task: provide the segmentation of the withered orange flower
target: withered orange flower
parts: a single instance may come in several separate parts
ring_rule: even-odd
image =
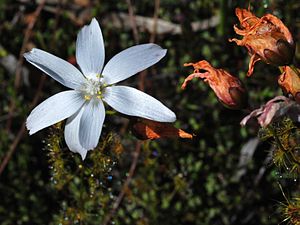
[[[135,120],[131,121],[131,128],[132,132],[138,139],[145,140],[152,139],[150,140],[161,138],[175,137],[186,138],[190,139],[194,136],[180,129],[178,129],[171,125],[171,124],[153,121],[146,119],[141,119],[139,120]]]
[[[226,71],[222,69],[216,69],[211,66],[207,61],[203,60],[196,63],[187,63],[183,66],[194,66],[194,73],[188,76],[185,80],[181,88],[184,90],[188,82],[194,78],[200,78],[204,79],[204,81],[208,83],[213,90],[220,101],[224,105],[229,108],[234,109],[240,109],[248,107],[248,95],[246,90],[242,82],[238,78],[233,76]],[[200,72],[201,69],[205,72]]]
[[[300,74],[300,69],[296,68],[294,69],[298,71],[298,73],[295,71],[289,66],[285,66],[283,69],[283,72],[278,79],[278,82],[281,87],[282,88],[284,93],[292,95],[297,103],[300,103],[300,79],[299,75],[297,75]]]
[[[273,15],[267,14],[260,18],[257,17],[249,11],[245,9],[236,8],[235,12],[240,22],[240,29],[235,24],[234,29],[237,34],[244,36],[242,40],[239,40],[234,38],[229,40],[231,42],[236,42],[237,45],[246,47],[251,57],[248,71],[247,76],[251,76],[254,69],[254,65],[257,61],[261,60],[269,64],[277,66],[289,65],[292,61],[294,56],[295,50],[295,44],[291,34],[287,27],[283,23],[280,19]]]

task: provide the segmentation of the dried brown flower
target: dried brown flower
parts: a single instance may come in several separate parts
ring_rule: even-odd
[[[194,78],[200,78],[204,79],[204,81],[208,83],[215,93],[221,103],[227,107],[233,109],[239,109],[246,108],[248,104],[248,97],[247,92],[242,82],[238,78],[233,76],[226,71],[222,69],[216,69],[210,65],[207,61],[203,60],[196,63],[187,63],[183,66],[194,66],[194,73],[187,77],[182,85],[182,89],[186,89],[185,88],[188,82]],[[201,69],[205,72],[200,72]]]
[[[190,139],[194,136],[180,129],[176,128],[172,125],[168,123],[165,123],[153,121],[147,119],[143,119],[135,120],[135,119],[131,121],[131,129],[133,133],[138,139],[145,140],[152,139],[150,140],[161,138],[177,137]]]
[[[231,42],[236,42],[237,45],[244,46],[248,49],[248,51],[251,56],[249,64],[249,68],[247,76],[251,76],[254,69],[254,65],[257,61],[261,60],[269,64],[280,66],[287,65],[291,64],[294,56],[295,50],[295,44],[291,34],[287,27],[283,23],[280,19],[273,15],[267,14],[260,18],[257,17],[249,11],[245,9],[236,8],[236,14],[240,22],[240,29],[235,24],[234,29],[236,33],[243,36],[243,40],[239,40],[234,38],[229,40]]]

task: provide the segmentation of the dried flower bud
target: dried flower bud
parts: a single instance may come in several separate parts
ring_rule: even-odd
[[[244,36],[242,40],[234,39],[228,40],[231,42],[236,42],[237,45],[244,46],[248,49],[248,51],[251,56],[249,64],[249,69],[247,75],[249,77],[253,73],[254,65],[257,61],[261,60],[269,64],[277,66],[289,65],[292,61],[295,53],[295,44],[291,34],[287,27],[283,23],[280,19],[275,16],[268,14],[260,18],[257,17],[249,11],[245,9],[236,8],[236,14],[240,22],[241,28],[238,28],[235,24],[234,29],[237,34]]]
[[[160,138],[175,137],[186,138],[190,139],[194,136],[180,129],[178,129],[171,125],[171,124],[153,121],[147,119],[143,119],[135,120],[135,119],[131,121],[131,128],[132,132],[138,139],[145,140],[151,139],[151,140]]]
[[[204,79],[204,81],[208,83],[215,93],[221,103],[225,106],[231,109],[240,109],[248,107],[248,95],[246,90],[244,86],[241,81],[237,78],[231,75],[226,71],[222,69],[216,69],[211,66],[207,61],[203,60],[196,63],[187,63],[183,66],[194,66],[194,73],[187,77],[182,85],[182,89],[184,89],[189,81],[196,77]],[[201,69],[205,72],[200,72]]]
[[[300,74],[300,69],[296,68],[294,69],[298,71],[298,73],[295,71],[289,66],[285,66],[283,70],[283,72],[278,79],[278,82],[282,89],[285,94],[289,94],[292,95],[297,103],[300,103],[300,79],[299,75],[297,74]]]

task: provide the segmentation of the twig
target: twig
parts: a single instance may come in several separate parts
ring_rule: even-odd
[[[150,43],[154,43],[156,38],[157,33],[158,17],[160,5],[160,0],[155,0],[155,4],[153,18],[153,26],[151,34],[149,41]],[[145,83],[147,74],[147,70],[145,70],[140,73],[139,85],[139,89],[141,90],[145,90]]]
[[[150,43],[154,43],[155,41],[156,36],[157,32],[158,21],[158,17],[160,6],[160,0],[155,0],[155,5],[153,19],[154,23],[153,21],[153,27],[150,38]]]
[[[139,44],[139,35],[138,31],[135,17],[133,7],[131,1],[132,0],[126,0],[128,7],[128,11],[130,19],[131,27],[133,32],[133,36],[136,44]]]
[[[35,11],[33,15],[33,18],[28,25],[26,29],[24,38],[19,55],[19,57],[17,65],[15,74],[15,78],[14,87],[16,91],[17,91],[20,85],[21,78],[22,66],[24,61],[23,54],[25,53],[27,44],[31,35],[32,30],[37,20],[37,19],[41,12],[46,2],[46,0],[42,0],[39,5]],[[9,118],[6,124],[6,128],[7,132],[9,132],[12,124],[13,116],[14,111],[16,106],[15,103],[14,99],[12,97],[11,101],[8,116],[9,114]]]
[[[132,29],[129,13],[119,12],[117,13],[112,13],[104,17],[101,24],[108,24],[113,27],[119,29]],[[177,35],[181,35],[183,32],[181,25],[176,23],[171,22],[167,20],[161,19],[157,19],[157,28],[156,33],[161,36],[168,35],[166,36]],[[217,27],[220,23],[220,19],[219,15],[214,15],[207,19],[201,19],[201,21],[194,21],[189,24],[193,32],[198,32],[206,30]],[[154,21],[153,17],[147,17],[139,15],[135,15],[135,20],[139,31],[143,31],[152,34],[153,32],[153,27]]]
[[[121,190],[115,202],[114,203],[112,208],[108,215],[104,218],[104,223],[103,221],[102,225],[107,225],[115,214],[121,203],[128,189],[131,182],[136,169],[137,164],[138,160],[141,150],[141,142],[137,141],[135,149],[135,151],[133,154],[133,158],[127,178],[123,185]],[[133,7],[130,0],[126,0],[126,1],[128,5],[128,11],[130,16],[131,26],[136,44],[140,43],[139,42],[139,36],[136,22],[135,21],[135,16],[133,11]],[[147,74],[147,70],[144,70],[144,71],[140,73],[139,86],[139,90],[144,90],[145,75]],[[159,0],[156,0],[156,5],[155,9],[154,16],[157,20],[159,5]],[[154,31],[154,35],[150,37],[150,40],[155,40],[155,32]],[[157,25],[154,25],[153,29],[156,29]]]
[[[29,40],[31,33],[31,32],[38,17],[41,11],[44,7],[46,2],[46,0],[44,0],[40,2],[40,3],[34,14],[32,21],[28,24],[24,39],[20,53],[19,58],[18,64],[16,70],[16,75],[15,86],[16,90],[19,87],[20,83],[21,73],[23,61],[23,55],[26,49],[26,45]],[[5,157],[1,163],[0,166],[0,175],[1,175],[6,166],[17,147],[20,141],[21,140],[26,129],[26,122],[24,121],[14,141],[10,147]],[[37,104],[39,100],[42,90],[44,84],[46,79],[46,75],[42,75],[40,79],[38,87],[34,98],[29,106],[29,109],[33,109]],[[53,27],[57,27],[59,17],[61,9],[60,3],[56,9],[57,16],[55,18],[55,26]],[[11,118],[16,115],[13,114],[11,115],[7,114]],[[52,46],[54,42],[52,41],[50,45],[51,46]],[[20,71],[17,70],[21,67]],[[18,81],[17,79],[18,76]]]
[[[25,128],[25,121],[24,121],[16,137],[10,147],[5,157],[2,161],[0,165],[0,177],[1,175],[9,161],[11,157],[15,151],[19,143],[23,136],[26,129]],[[40,79],[39,85],[36,93],[35,97],[31,103],[30,106],[31,110],[38,102],[40,97],[40,92],[41,94],[42,90],[46,77],[44,74]]]
[[[133,159],[130,168],[127,178],[122,187],[121,191],[118,196],[115,202],[114,203],[112,208],[109,214],[106,216],[102,225],[107,225],[110,221],[116,212],[116,211],[119,207],[128,189],[131,182],[136,169],[137,164],[138,160],[141,150],[141,143],[139,140],[136,144],[135,150],[133,154]]]

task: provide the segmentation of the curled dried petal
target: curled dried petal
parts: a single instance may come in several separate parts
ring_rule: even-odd
[[[190,139],[194,136],[180,129],[176,128],[170,124],[153,121],[145,119],[143,119],[138,121],[136,120],[132,120],[131,123],[131,129],[134,135],[138,138],[142,140],[146,140],[150,139],[151,140],[161,138],[177,137],[181,138],[185,138]]]
[[[257,17],[249,11],[245,9],[236,8],[236,14],[240,22],[240,29],[235,24],[234,29],[237,34],[243,36],[242,40],[234,39],[229,39],[230,42],[234,42],[240,46],[245,46],[251,56],[251,59],[249,64],[248,77],[253,73],[254,65],[257,61],[261,60],[266,63],[278,66],[288,65],[292,62],[295,52],[295,44],[291,34],[287,27],[283,23],[280,19],[275,16],[268,14],[260,18]]]
[[[195,78],[199,78],[204,79],[204,83],[206,81],[213,90],[221,103],[225,106],[232,109],[237,109],[246,108],[248,104],[248,97],[247,92],[243,84],[238,78],[233,76],[226,71],[222,69],[217,69],[212,67],[207,61],[203,60],[196,63],[187,63],[183,66],[194,66],[194,73],[188,76],[182,85],[182,89],[184,89],[189,81]],[[200,70],[203,71],[205,72],[200,72]]]
[[[251,118],[256,118],[261,127],[267,127],[270,123],[283,116],[289,116],[293,121],[300,122],[300,105],[294,101],[284,96],[277,96],[269,101],[264,105],[257,109],[252,111],[250,114],[243,118],[243,120],[239,123],[244,127]]]

